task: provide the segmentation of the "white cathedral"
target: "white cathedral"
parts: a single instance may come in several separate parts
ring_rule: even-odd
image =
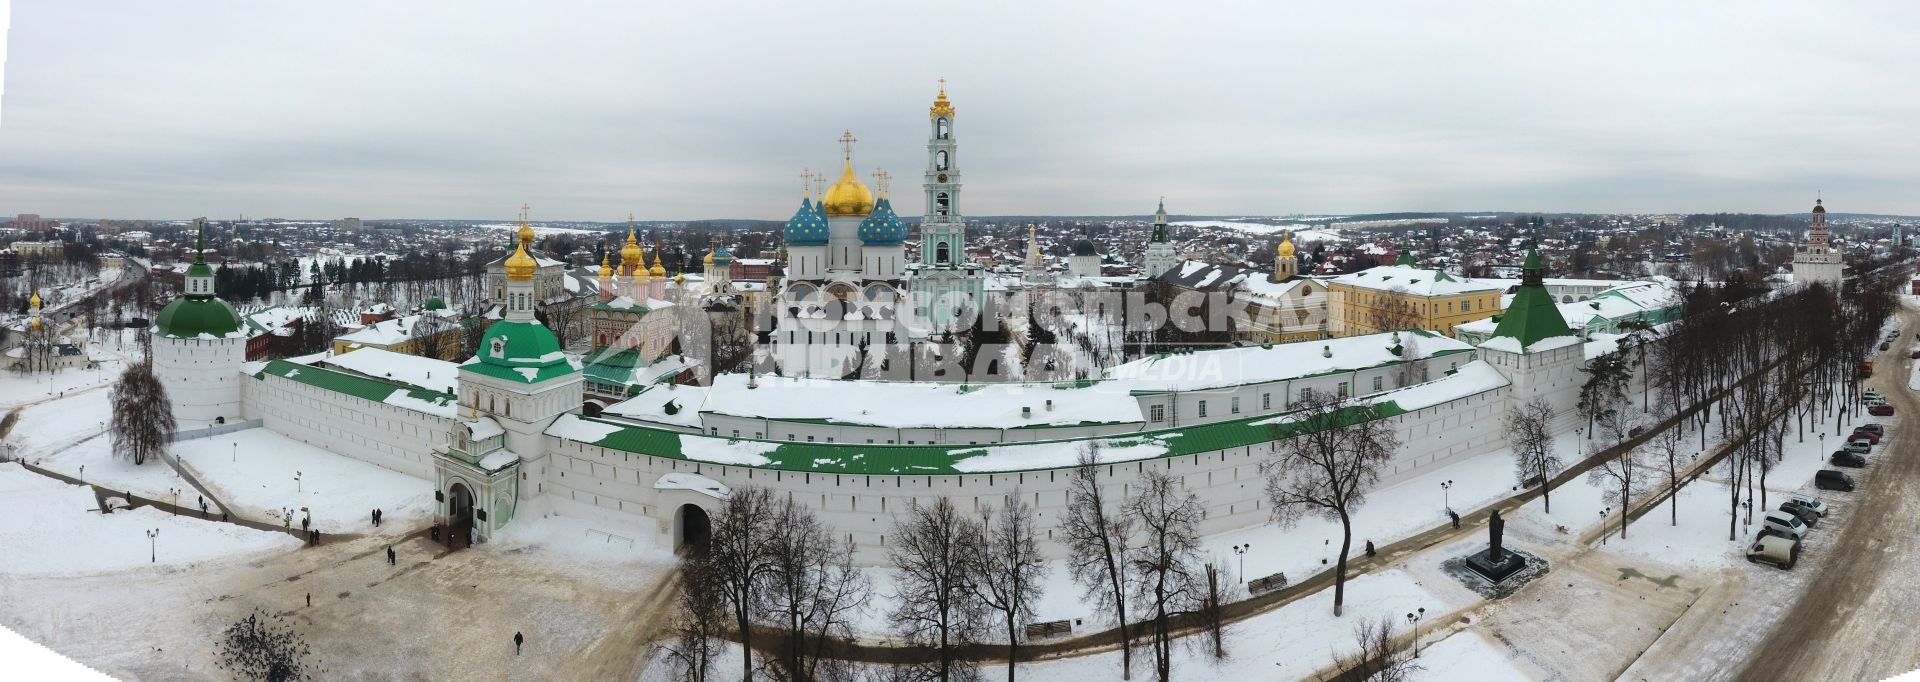
[[[955,113],[943,86],[930,110],[927,166],[923,184],[925,199],[918,263],[905,263],[906,224],[895,213],[883,179],[879,198],[855,174],[852,164],[853,135],[843,134],[843,173],[816,201],[809,192],[784,228],[788,264],[785,280],[773,303],[773,356],[782,376],[836,379],[858,370],[859,360],[883,348],[971,328],[984,295],[984,267],[968,257],[960,198],[961,185],[954,128]]]
[[[1796,284],[1822,283],[1831,288],[1837,288],[1843,279],[1843,260],[1841,254],[1833,250],[1830,241],[1831,236],[1826,221],[1826,212],[1821,199],[1816,199],[1816,205],[1812,211],[1812,219],[1805,246],[1797,247],[1792,264],[1793,279]]]

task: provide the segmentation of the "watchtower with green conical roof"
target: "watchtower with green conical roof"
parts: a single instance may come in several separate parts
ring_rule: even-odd
[[[1537,250],[1530,248],[1523,265],[1522,283],[1498,322],[1492,337],[1479,345],[1480,356],[1509,380],[1510,386],[1506,395],[1507,409],[1516,409],[1536,399],[1544,399],[1555,408],[1557,427],[1568,427],[1575,413],[1579,389],[1583,382],[1580,370],[1585,361],[1585,344],[1569,328],[1544,283],[1545,263]]]
[[[195,258],[184,274],[184,293],[167,304],[154,318],[152,340],[152,361],[155,374],[166,384],[176,420],[183,428],[223,420],[242,419],[240,367],[246,360],[248,327],[230,305],[215,295],[213,268],[205,260],[205,218],[197,221]]]
[[[1548,338],[1576,336],[1567,325],[1552,297],[1544,285],[1544,263],[1537,250],[1530,247],[1523,264],[1522,282],[1512,302],[1506,309],[1493,334],[1493,338],[1507,337],[1518,340],[1523,349]]]

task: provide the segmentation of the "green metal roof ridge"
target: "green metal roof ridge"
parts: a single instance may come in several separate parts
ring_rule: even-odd
[[[428,403],[442,406],[454,404],[458,400],[454,394],[437,392],[394,381],[349,373],[276,359],[270,361],[252,377],[263,381],[266,375],[277,376],[325,390],[416,411],[421,411],[403,404],[385,402],[397,391],[405,391],[409,397]]]

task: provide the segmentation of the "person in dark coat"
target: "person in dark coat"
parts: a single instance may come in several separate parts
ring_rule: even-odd
[[[514,639],[516,655],[519,655],[524,639],[523,635],[519,632],[516,632]]]
[[[306,606],[311,607],[311,594],[310,592],[306,594]]]
[[[386,551],[390,566],[396,565],[396,554],[392,547],[393,546],[388,546]]]
[[[1365,542],[1365,552],[1368,557],[1371,558],[1376,556],[1376,552],[1375,547],[1371,540]]]
[[[1460,518],[1457,512],[1449,511],[1452,522],[1452,526],[1455,530],[1460,528]]]

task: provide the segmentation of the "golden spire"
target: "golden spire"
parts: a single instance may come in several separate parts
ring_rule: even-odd
[[[663,265],[663,256],[660,244],[656,241],[654,249],[654,255],[653,264],[649,271],[652,277],[664,278],[666,275],[666,271]]]
[[[809,168],[803,168],[800,177],[802,181],[803,199],[811,199],[812,195],[812,181],[813,175]]]
[[[598,277],[601,279],[609,279],[612,275],[612,269],[609,263],[609,254],[604,251],[601,265],[598,271]]]
[[[950,119],[954,117],[955,112],[947,97],[945,90],[945,78],[940,78],[939,93],[930,110],[930,118],[936,118],[945,117]]]
[[[42,300],[37,291],[37,285],[34,289],[29,301],[29,306],[32,308],[40,308],[42,305]]]
[[[508,281],[531,281],[538,262],[527,253],[535,235],[527,222],[527,206],[523,204],[518,233],[518,239],[515,252],[504,262]]]
[[[713,256],[717,242],[717,237],[710,236],[709,243],[709,248],[703,260],[703,264],[707,265],[711,265],[715,262]]]

